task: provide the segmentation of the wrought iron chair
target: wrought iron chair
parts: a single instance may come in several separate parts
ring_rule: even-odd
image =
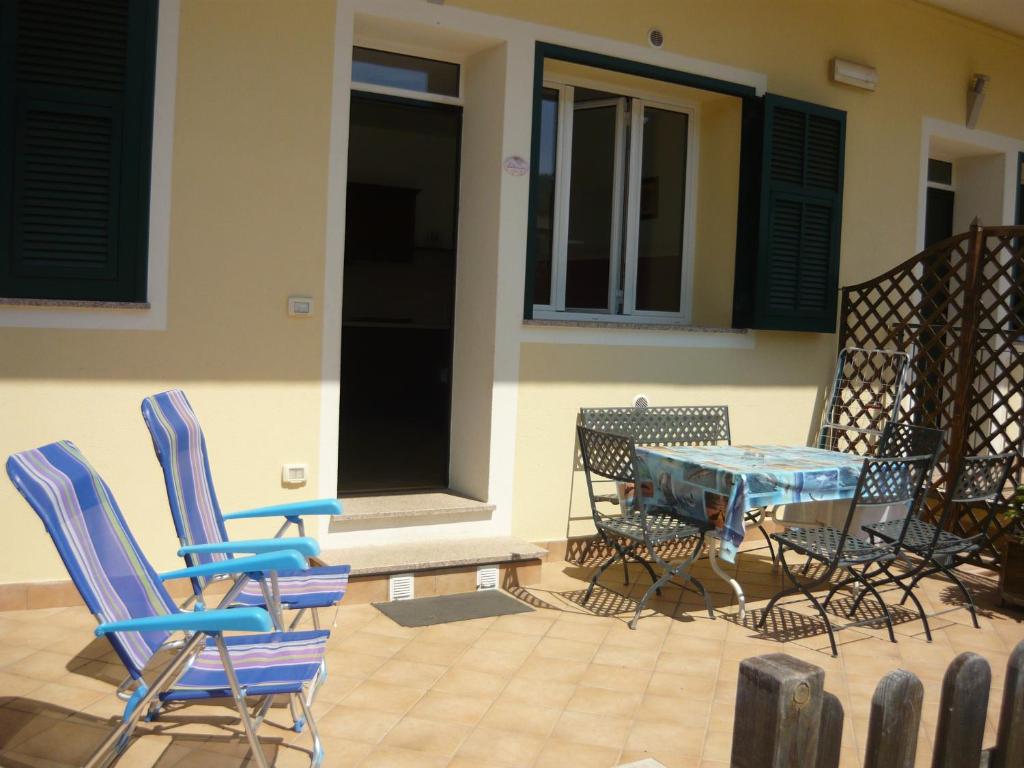
[[[577,432],[594,523],[601,539],[614,552],[594,573],[583,599],[584,605],[588,602],[601,575],[612,565],[621,560],[624,565],[629,557],[642,565],[651,577],[652,583],[640,600],[629,626],[634,630],[642,611],[653,594],[660,594],[661,587],[673,578],[680,577],[685,583],[692,582],[704,599],[709,616],[715,617],[709,595],[701,582],[687,572],[702,550],[704,537],[712,526],[706,522],[682,518],[671,509],[644,506],[637,488],[624,510],[615,497],[616,513],[603,513],[597,505],[608,502],[607,498],[596,494],[594,488],[595,477],[609,481],[637,485],[635,443],[632,437],[593,430],[578,425]],[[659,545],[696,538],[696,544],[691,555],[675,566],[660,554]],[[655,573],[652,562],[662,570],[660,577]],[[638,552],[642,547],[647,557],[641,556]]]
[[[907,571],[893,574],[886,566],[887,578],[874,584],[896,583],[904,592],[900,604],[913,597],[912,590],[924,578],[937,574],[945,575],[953,581],[963,595],[975,627],[979,628],[974,600],[970,590],[953,570],[966,562],[968,556],[981,550],[985,544],[998,507],[996,501],[1002,493],[1017,455],[1011,452],[985,457],[965,457],[957,475],[952,492],[947,499],[938,525],[923,520],[918,517],[910,519],[902,544],[902,549],[918,557],[916,564]],[[987,503],[989,510],[979,532],[971,536],[963,537],[946,530],[955,509],[960,505]],[[891,520],[863,526],[871,539],[893,544],[899,534],[903,520]],[[931,639],[927,618],[922,613],[922,619],[927,637]],[[858,597],[850,612],[855,611],[861,596]]]
[[[118,688],[118,693],[126,702],[121,724],[112,732],[86,765],[90,768],[108,765],[127,744],[139,718],[164,702],[233,698],[257,766],[267,768],[267,760],[256,734],[270,701],[279,694],[301,709],[312,739],[312,766],[322,763],[323,753],[308,697],[322,673],[328,631],[275,632],[268,612],[261,608],[246,607],[227,610],[183,611],[177,607],[164,586],[163,580],[306,567],[300,552],[282,550],[201,565],[157,575],[131,533],[108,486],[71,442],[64,441],[12,455],[7,462],[8,476],[42,520],[85,604],[100,623],[94,634],[107,638],[130,673],[130,688]],[[157,651],[179,649],[162,669],[150,669]],[[262,700],[257,716],[249,713],[248,701]],[[184,640],[172,641],[172,632],[185,632]]]
[[[942,448],[945,434],[943,430],[910,424],[905,422],[890,421],[885,427],[875,450],[875,456],[882,458],[904,458],[912,456],[925,455],[932,456],[932,465],[937,461]]]
[[[759,620],[758,627],[763,628],[772,610],[781,598],[800,593],[813,604],[825,623],[833,655],[839,655],[833,628],[824,604],[815,597],[813,590],[826,585],[837,570],[845,570],[849,575],[841,584],[856,582],[875,597],[882,611],[891,641],[896,642],[891,615],[875,586],[855,569],[865,566],[893,560],[903,536],[902,531],[896,544],[871,544],[848,533],[858,506],[907,504],[911,516],[921,504],[933,461],[931,456],[923,455],[906,458],[877,458],[865,460],[858,484],[841,530],[832,527],[794,528],[772,535],[779,547],[779,559],[784,573],[794,586],[782,590],[772,597]],[[807,583],[801,583],[786,561],[784,552],[788,549],[819,563],[825,568]],[[874,621],[869,619],[837,628],[841,629]]]
[[[185,394],[178,389],[144,398],[141,407],[164,477],[169,506],[181,547],[178,552],[190,566],[230,559],[237,553],[267,552],[282,549],[296,549],[311,557],[319,554],[319,546],[314,539],[304,537],[304,515],[341,515],[341,504],[335,499],[307,501],[233,513],[222,514],[214,487],[202,428]],[[298,573],[269,574],[269,578],[247,579],[232,605],[267,607],[281,630],[285,628],[281,607],[295,610],[290,626],[296,628],[306,610],[311,612],[315,628],[320,629],[318,609],[337,606],[346,592],[350,569],[348,565],[311,567]],[[229,540],[224,521],[257,517],[281,518],[283,522],[274,539]],[[198,576],[192,579],[194,599],[202,603],[204,590],[213,579]],[[281,538],[292,524],[297,527],[301,537]]]
[[[630,407],[580,408],[577,424],[595,430],[632,436],[637,445],[663,447],[678,446],[731,445],[731,433],[728,407],[724,405],[700,406],[662,406],[637,405]],[[766,508],[756,508],[745,512],[745,523],[756,526],[767,543],[773,563],[775,559],[774,546],[763,524]],[[598,496],[599,501],[611,501],[617,499],[617,495],[603,494]]]

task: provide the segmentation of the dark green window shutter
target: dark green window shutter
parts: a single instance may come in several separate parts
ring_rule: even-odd
[[[744,316],[750,328],[834,332],[837,305],[845,138],[845,112],[769,94],[764,98],[757,242],[755,258],[738,259],[737,268],[751,271],[742,278],[750,281],[746,298],[750,305],[736,315]]]
[[[3,250],[0,254],[0,293],[3,297],[113,301],[145,301],[157,0],[4,0],[0,20],[0,78],[0,143],[5,157],[0,175],[0,220]]]

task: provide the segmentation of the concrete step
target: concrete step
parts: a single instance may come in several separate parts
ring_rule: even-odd
[[[487,565],[498,566],[500,587],[513,592],[522,587],[538,583],[541,577],[542,562],[548,551],[525,541],[511,537],[491,537],[487,538],[467,538],[353,547],[322,551],[319,559],[327,564],[349,563],[353,569],[345,599],[346,604],[384,602],[389,599],[389,578],[395,574],[414,574],[414,596],[423,597],[471,592],[477,588],[477,567]]]
[[[365,546],[322,551],[319,559],[328,565],[348,563],[352,566],[351,576],[356,577],[381,576],[438,569],[473,568],[478,565],[538,562],[548,554],[543,548],[514,537],[488,537]]]
[[[441,523],[474,521],[491,519],[495,506],[451,492],[432,492],[430,493],[392,494],[376,496],[358,496],[342,498],[343,514],[332,518],[331,531],[352,531],[415,525],[431,525]]]

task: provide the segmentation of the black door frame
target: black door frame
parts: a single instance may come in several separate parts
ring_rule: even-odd
[[[457,123],[455,157],[455,203],[453,207],[453,261],[451,291],[452,303],[451,327],[449,331],[449,345],[450,349],[448,399],[446,403],[448,429],[446,433],[445,449],[447,453],[444,484],[440,486],[389,490],[346,491],[344,496],[400,495],[450,489],[451,449],[451,425],[454,378],[454,344],[455,336],[458,259],[458,230],[461,195],[461,151],[463,124],[463,105],[454,104],[361,90],[353,85],[350,94],[350,104],[355,101],[391,103],[412,108],[451,113],[455,115]],[[338,492],[341,496],[341,465],[342,457],[339,450],[336,467]],[[341,438],[341,392],[339,392],[338,442]],[[339,339],[343,339],[344,311],[343,306]],[[342,254],[342,281],[344,277],[345,254]],[[341,355],[339,354],[339,382],[341,379]],[[348,171],[346,167],[346,195],[348,183]]]

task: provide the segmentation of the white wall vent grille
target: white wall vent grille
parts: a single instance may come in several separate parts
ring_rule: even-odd
[[[649,401],[648,397],[644,394],[638,394],[634,396],[633,403],[633,407],[636,409],[646,409],[649,405]]]
[[[477,569],[477,590],[493,590],[498,588],[499,570],[497,566],[479,566]]]
[[[396,574],[389,577],[389,601],[406,600],[414,598],[414,578],[413,574]]]
[[[664,36],[661,30],[657,28],[651,28],[648,32],[648,40],[650,45],[655,48],[662,48],[664,41]]]

